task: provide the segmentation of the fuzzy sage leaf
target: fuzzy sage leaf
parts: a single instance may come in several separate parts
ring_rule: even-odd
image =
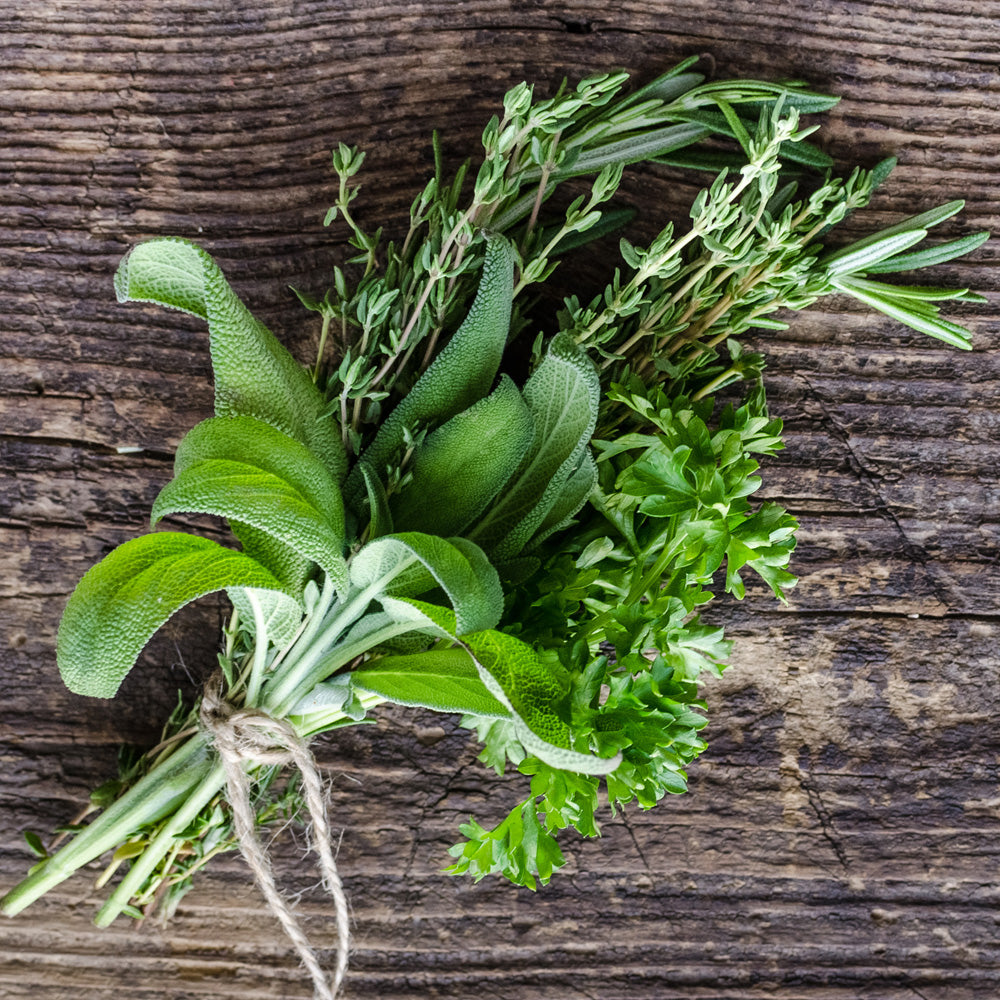
[[[382,657],[352,673],[351,678],[354,685],[398,704],[427,708],[446,713],[470,714],[482,717],[507,718],[510,713],[483,685],[475,664],[464,648],[430,650],[416,654]]]
[[[251,587],[282,592],[282,585],[268,570],[244,554],[225,549],[214,541],[182,533],[162,532],[139,537],[122,544],[84,575],[68,601],[59,627],[57,651],[59,670],[68,688],[78,694],[107,698],[113,696],[150,638],[178,609],[201,596],[230,587]]]
[[[344,543],[342,520],[332,520],[286,479],[254,464],[226,459],[210,458],[192,462],[161,490],[153,506],[150,520],[154,525],[163,517],[181,512],[205,513],[233,519],[272,536],[320,566],[339,590],[345,593],[347,586],[347,567],[342,551]]]
[[[215,409],[218,416],[251,416],[268,423],[306,444],[324,463],[332,475],[341,478],[346,470],[346,457],[341,439],[333,424],[320,418],[326,403],[305,370],[240,301],[211,257],[193,242],[167,237],[138,245],[124,258],[115,276],[115,288],[119,301],[152,302],[185,311],[208,321],[215,386]]]
[[[345,536],[345,521],[342,497],[336,479],[309,448],[266,422],[247,416],[210,418],[198,424],[182,439],[175,457],[175,475],[180,476],[198,462],[208,460],[251,461],[254,467],[275,477],[300,498],[325,525],[324,533],[332,542],[324,565],[343,589],[346,571],[340,558]],[[262,563],[297,594],[301,592],[315,557],[309,554],[310,546],[295,545],[274,517],[274,511],[265,510],[262,515],[272,523],[268,527],[257,517],[253,524],[240,519],[239,503],[234,496],[232,512],[225,514],[235,535],[240,539],[246,552]]]
[[[524,387],[523,395],[534,420],[534,436],[531,447],[497,501],[470,531],[470,537],[501,560],[516,555],[525,545],[553,507],[567,481],[578,468],[595,426],[600,396],[600,382],[593,364],[566,334],[555,337],[540,365]]]
[[[513,290],[513,261],[511,248],[507,240],[497,237],[489,241],[478,292],[465,320],[439,355],[406,396],[381,425],[372,443],[362,456],[362,460],[378,473],[397,455],[404,443],[404,431],[418,425],[438,425],[487,395],[498,370],[508,333]],[[355,505],[365,491],[360,469],[356,466],[347,481],[346,494]]]
[[[393,500],[391,506],[394,524],[401,530],[424,530],[447,536],[458,535],[487,507],[518,467],[533,440],[535,419],[512,380],[505,374],[494,392],[450,420],[434,432],[418,447],[414,456],[411,482]]]
[[[393,596],[415,596],[439,586],[445,593],[455,610],[458,634],[493,628],[502,614],[503,594],[497,573],[477,546],[461,538],[446,539],[417,532],[406,532],[382,537],[369,543],[355,555],[350,568],[352,584],[360,588],[375,588],[376,592]]]

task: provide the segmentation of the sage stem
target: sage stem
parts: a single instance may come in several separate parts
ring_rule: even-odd
[[[0,902],[0,912],[13,916],[82,867],[126,840],[145,824],[154,822],[167,815],[190,795],[193,788],[204,778],[208,767],[209,755],[206,738],[199,732],[154,768],[30,875],[6,894]]]
[[[198,814],[225,785],[225,772],[222,764],[217,761],[214,766],[179,808],[161,828],[159,832],[138,857],[123,880],[95,916],[95,924],[100,927],[108,926],[121,912],[141,887],[148,876],[160,861],[171,849],[178,834],[194,821]]]

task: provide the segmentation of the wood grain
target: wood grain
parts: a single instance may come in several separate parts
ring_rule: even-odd
[[[54,670],[54,633],[64,597],[93,560],[141,529],[180,436],[212,407],[207,338],[197,321],[160,310],[115,305],[110,279],[118,259],[134,241],[160,233],[190,236],[211,249],[251,307],[305,358],[318,332],[287,286],[321,292],[332,265],[345,256],[341,232],[319,225],[333,192],[328,150],[342,140],[368,149],[362,221],[398,227],[430,164],[428,134],[441,127],[449,157],[467,155],[507,86],[621,66],[647,78],[688,54],[711,53],[719,75],[801,78],[844,99],[824,120],[823,144],[845,165],[897,154],[901,165],[852,233],[960,196],[968,205],[945,235],[998,227],[1000,36],[986,0],[700,0],[392,2],[357,0],[51,0],[43,4],[0,3],[0,733],[0,874],[8,886],[30,863],[20,832],[64,823],[111,770],[119,741],[151,742],[180,685],[189,691],[211,664],[219,611],[209,603],[178,616],[113,703],[83,701],[63,690]],[[766,490],[802,518],[798,589],[785,609],[756,592],[710,610],[738,641],[733,668],[709,686],[711,748],[692,771],[691,793],[651,811],[606,820],[600,842],[566,841],[571,866],[536,896],[489,880],[475,887],[437,874],[463,817],[495,819],[516,799],[517,783],[492,780],[454,720],[398,710],[373,727],[321,742],[357,933],[347,997],[656,1000],[980,1000],[1000,988],[998,712],[1000,588],[1000,376],[995,239],[968,260],[941,266],[942,279],[988,292],[989,305],[964,310],[976,349],[962,355],[832,298],[759,344],[768,354],[772,410],[786,419],[788,449],[766,469]],[[85,1000],[306,997],[308,986],[236,858],[220,858],[168,926],[92,928],[94,897],[82,874],[1,928],[0,997]],[[332,945],[329,913],[301,844],[288,834],[274,845],[280,869],[320,942]],[[624,186],[651,231],[685,209],[693,179],[645,170]],[[595,277],[606,262],[592,259],[578,273]]]

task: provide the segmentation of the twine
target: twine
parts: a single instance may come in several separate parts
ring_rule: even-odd
[[[240,849],[268,905],[281,924],[311,976],[318,1000],[334,1000],[348,968],[349,926],[347,902],[332,851],[325,797],[314,759],[307,745],[288,722],[253,708],[237,709],[222,696],[222,673],[216,672],[206,685],[200,711],[201,723],[212,738],[225,770],[228,796]],[[314,949],[283,895],[277,889],[269,857],[257,835],[256,815],[250,803],[250,782],[244,769],[247,762],[268,765],[294,764],[299,770],[312,827],[312,845],[318,856],[324,886],[334,901],[338,939],[336,965],[331,980],[325,974]]]

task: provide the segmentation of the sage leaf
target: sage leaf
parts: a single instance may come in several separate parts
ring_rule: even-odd
[[[440,586],[454,609],[458,634],[494,627],[499,621],[503,608],[503,594],[497,573],[480,549],[464,539],[446,539],[416,531],[385,536],[368,543],[353,557],[350,568],[351,582],[358,588],[373,588],[384,595],[412,597]]]
[[[570,475],[578,468],[595,426],[601,390],[598,374],[592,363],[567,334],[560,334],[553,339],[543,360],[524,387],[523,396],[534,419],[535,431],[531,448],[510,480],[504,487],[497,501],[467,534],[497,559],[505,560],[517,554],[529,540],[554,505]]]
[[[336,479],[309,448],[266,422],[247,416],[210,418],[198,424],[182,439],[175,457],[175,475],[181,474],[196,462],[211,459],[222,459],[249,463],[280,478],[291,486],[313,507],[320,512],[331,530],[339,536],[342,546],[345,531],[343,501]],[[296,594],[301,593],[313,565],[312,560],[274,534],[231,517],[230,526],[243,545],[244,551],[265,565]]]
[[[274,473],[247,462],[211,458],[194,461],[162,489],[152,507],[151,520],[153,526],[165,516],[182,512],[210,514],[235,520],[270,535],[319,565],[342,594],[347,589],[347,571],[343,553],[343,522],[331,519],[292,483]]]
[[[584,774],[603,775],[616,770],[622,759],[620,754],[606,759],[571,749],[571,730],[555,709],[565,696],[564,686],[549,671],[532,647],[512,636],[491,630],[460,638],[462,643],[474,659],[484,684],[493,696],[513,714],[518,738],[526,750],[553,767]]]
[[[277,591],[243,587],[229,587],[227,591],[227,595],[245,622],[259,622],[263,627],[263,633],[277,647],[283,647],[292,639],[302,620],[303,610],[298,601],[287,593]]]
[[[351,679],[356,686],[398,704],[427,708],[442,712],[506,719],[510,713],[485,687],[474,662],[464,647],[428,651],[410,655],[383,657],[352,672]]]
[[[290,709],[289,715],[295,717],[302,717],[322,709],[340,709],[351,700],[353,693],[349,674],[337,674],[329,680],[317,684]]]
[[[153,302],[192,314],[208,321],[215,383],[215,411],[218,416],[251,416],[270,424],[308,446],[336,478],[342,478],[346,470],[346,455],[338,427],[328,419],[321,419],[326,403],[306,371],[239,299],[212,258],[194,243],[177,238],[162,238],[135,246],[121,262],[114,280],[118,301]]]
[[[211,592],[234,587],[252,587],[281,592],[281,583],[264,567],[244,554],[224,548],[214,541],[183,533],[163,532],[142,536],[122,544],[86,573],[70,597],[58,628],[57,661],[64,682],[72,692],[93,697],[112,698],[149,639],[175,612],[188,603]]]
[[[233,518],[228,518],[229,528],[242,545],[242,551],[266,567],[288,588],[289,592],[300,597],[315,568],[314,562],[268,532],[260,530]]]
[[[436,427],[488,394],[497,373],[509,330],[513,289],[513,253],[507,240],[497,237],[489,240],[478,291],[465,319],[446,346],[409,392],[382,423],[372,443],[363,453],[361,460],[381,475],[383,470],[399,453],[404,443],[404,430],[418,425]],[[359,462],[348,478],[345,493],[354,507],[364,494],[364,484]]]
[[[378,477],[365,462],[358,462],[365,484],[369,513],[368,538],[370,540],[392,533],[394,529],[393,521],[385,488]]]
[[[552,534],[568,526],[574,517],[583,507],[598,484],[598,475],[596,465],[588,448],[584,453],[579,466],[565,482],[553,505],[529,543],[532,547],[537,546]]]
[[[532,414],[513,382],[504,374],[497,389],[490,395],[454,417],[426,438],[414,453],[411,482],[391,501],[393,521],[397,529],[426,531],[445,536],[458,535],[487,507],[517,468],[532,442],[534,429]]]
[[[623,757],[603,758],[571,749],[571,729],[561,717],[558,709],[565,697],[564,686],[541,660],[531,646],[510,635],[491,629],[460,635],[456,627],[456,617],[447,609],[418,600],[389,598],[382,603],[389,612],[404,620],[423,621],[425,632],[456,641],[471,659],[486,690],[510,715],[518,739],[528,751],[552,766],[582,774],[600,775],[615,771]]]

